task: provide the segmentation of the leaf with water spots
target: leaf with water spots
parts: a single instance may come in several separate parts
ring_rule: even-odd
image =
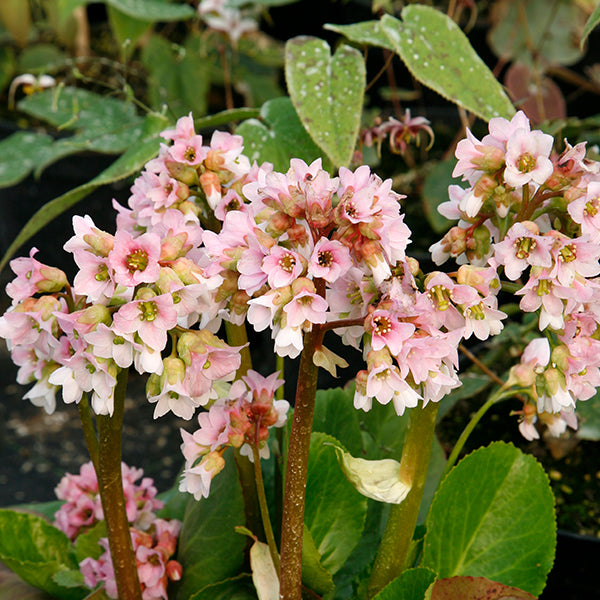
[[[366,77],[364,61],[359,51],[346,45],[340,46],[332,57],[328,43],[315,37],[299,36],[288,41],[286,45],[285,73],[288,90],[291,100],[302,123],[315,142],[326,154],[336,166],[348,166],[352,158],[358,136],[362,111]]]
[[[381,21],[381,28],[388,37],[394,48],[415,78],[444,97],[487,121],[494,117],[510,118],[515,113],[515,109],[494,75],[477,54],[460,28],[444,13],[425,5],[408,5],[401,12],[402,21],[385,14]]]

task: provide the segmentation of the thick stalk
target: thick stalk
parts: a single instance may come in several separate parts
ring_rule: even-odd
[[[430,402],[423,408],[415,408],[411,410],[408,427],[405,436],[400,467],[400,479],[413,485],[404,501],[398,505],[392,505],[380,547],[374,565],[368,588],[368,598],[373,597],[406,568],[405,562],[410,549],[420,507],[429,464],[439,403]]]
[[[280,596],[281,600],[301,600],[302,554],[305,496],[310,438],[312,427],[317,381],[318,368],[313,362],[314,351],[322,344],[323,332],[315,325],[312,332],[305,333],[304,346],[300,361],[292,427],[290,435],[286,472],[282,522]]]
[[[96,432],[94,426],[92,414],[87,394],[84,393],[78,405],[79,413],[87,449],[96,472],[98,471],[98,441]]]
[[[124,370],[118,375],[114,401],[114,412],[112,416],[104,415],[97,415],[98,437],[98,467],[97,474],[101,499],[119,598],[130,600],[143,600],[137,571],[136,560],[133,550],[123,490],[121,463],[121,441],[124,404],[128,371]]]

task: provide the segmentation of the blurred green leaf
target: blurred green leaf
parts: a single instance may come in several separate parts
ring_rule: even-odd
[[[388,15],[382,16],[381,27],[408,68],[415,78],[447,99],[461,106],[487,121],[494,117],[510,117],[515,113],[515,109],[498,81],[473,48],[461,29],[445,14],[431,7],[423,5],[408,5],[401,11],[402,21]]]
[[[0,91],[8,86],[15,75],[16,63],[14,50],[9,46],[2,46],[0,49]]]
[[[579,400],[576,405],[576,413],[578,418],[579,424],[577,436],[582,439],[594,441],[600,441],[600,390],[593,397],[584,401]]]
[[[130,56],[140,38],[152,27],[152,24],[146,20],[142,20],[132,17],[109,5],[107,8],[108,16],[111,29],[120,47],[120,56],[125,60]]]
[[[28,131],[19,131],[0,141],[0,188],[12,186],[23,180],[41,161],[46,151],[53,144],[53,138],[46,134]]]
[[[600,4],[598,4],[592,13],[589,17],[586,23],[583,31],[581,37],[579,46],[582,51],[591,32],[600,22]]]
[[[88,593],[81,589],[70,589],[60,586],[53,580],[53,576],[60,571],[66,571],[77,568],[72,551],[70,542],[66,535],[46,522],[43,518],[28,514],[0,508],[0,561],[21,577],[26,582],[58,598],[65,600],[80,600]]]
[[[442,234],[446,232],[452,223],[438,212],[438,208],[440,204],[449,200],[448,191],[448,186],[453,183],[452,173],[456,163],[456,159],[451,159],[434,163],[426,175],[423,183],[422,194],[422,203],[423,211],[433,231],[438,234]]]
[[[18,70],[22,73],[48,73],[64,63],[67,57],[66,53],[56,46],[52,44],[41,43],[29,46],[20,53],[18,60]]]
[[[364,60],[359,51],[346,45],[339,46],[332,57],[328,44],[320,39],[307,36],[298,36],[287,41],[286,48],[286,80],[291,100],[305,128],[317,144],[326,154],[336,166],[348,166],[352,159],[359,131],[362,112],[366,74]]]

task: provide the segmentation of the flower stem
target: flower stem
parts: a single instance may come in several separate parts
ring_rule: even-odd
[[[121,441],[125,394],[126,390],[128,370],[124,369],[118,375],[114,401],[114,412],[112,416],[104,415],[97,415],[98,435],[98,460],[97,475],[101,499],[119,598],[131,600],[141,600],[142,596],[126,511],[126,507],[123,490],[121,462]]]
[[[412,483],[410,491],[402,503],[391,507],[389,517],[375,561],[368,589],[368,597],[372,598],[391,581],[401,574],[406,567],[405,563],[409,553],[420,507],[429,464],[439,403],[430,402],[423,408],[415,408],[411,410],[408,427],[405,435],[400,466],[400,479],[408,483]]]
[[[494,392],[473,416],[462,432],[447,460],[446,466],[441,479],[443,479],[452,468],[456,462],[465,444],[473,430],[488,410],[496,403],[502,399],[510,396],[514,397],[516,393],[512,390],[508,390],[501,388]]]
[[[264,531],[274,565],[277,573],[280,574],[280,563],[278,550],[273,531],[269,514],[262,473],[261,461],[258,446],[252,445],[253,456],[254,460],[254,468],[257,493],[261,514]]]
[[[304,346],[300,361],[292,426],[290,436],[287,462],[282,522],[281,555],[280,598],[287,600],[301,600],[302,562],[302,550],[306,483],[309,451],[317,383],[318,368],[313,362],[314,351],[322,343],[323,331],[317,326],[313,326],[313,331],[305,333]]]

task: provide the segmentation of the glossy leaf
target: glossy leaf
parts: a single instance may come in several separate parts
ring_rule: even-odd
[[[337,462],[334,448],[325,444],[340,445],[336,439],[323,433],[315,432],[311,436],[306,493],[305,522],[310,531],[320,556],[322,565],[333,575],[339,570],[353,550],[361,536],[366,517],[367,501],[352,487],[343,474]]]
[[[534,596],[524,591],[514,587],[508,586],[492,581],[483,577],[453,577],[436,581],[432,588],[431,596],[431,600],[454,600],[458,598],[462,600],[535,600]]]
[[[66,535],[46,522],[43,518],[28,514],[0,508],[0,561],[21,577],[26,582],[52,595],[65,600],[77,600],[85,596],[85,591],[78,589],[67,589],[59,585],[52,578],[58,572],[78,568],[71,551],[71,544]]]
[[[11,244],[0,262],[0,270],[2,270],[18,248],[22,245],[53,219],[74,205],[100,186],[120,180],[138,172],[143,166],[148,161],[158,153],[159,145],[158,131],[164,129],[165,121],[157,115],[149,115],[146,120],[143,134],[139,140],[132,140],[132,145],[127,151],[106,169],[91,181],[76,188],[52,200],[43,206],[33,215],[19,234]]]
[[[307,36],[299,36],[288,41],[286,45],[286,80],[291,100],[305,128],[319,147],[323,150],[336,166],[347,166],[352,159],[359,131],[363,102],[366,73],[364,62],[361,54],[356,49],[343,45],[338,48],[332,57],[327,43],[320,39]]]
[[[347,25],[326,24],[324,28],[338,33],[345,36],[351,41],[356,43],[376,46],[385,48],[391,51],[396,51],[388,37],[382,30],[380,21],[373,20]]]
[[[272,163],[276,171],[285,172],[289,169],[291,158],[299,158],[309,164],[321,156],[321,152],[306,131],[299,118],[290,99],[283,97],[270,100],[263,105],[260,111],[261,120],[253,119],[246,120],[238,126],[236,133],[244,137],[244,152],[252,161]]]
[[[251,576],[243,573],[242,575],[230,578],[207,586],[190,597],[190,600],[256,600],[256,595],[252,581]]]
[[[313,430],[328,434],[340,441],[347,451],[356,456],[363,453],[358,412],[353,405],[353,391],[349,389],[332,388],[327,390],[318,390],[316,395],[315,412],[313,423]]]
[[[331,591],[335,587],[331,573],[322,565],[321,557],[309,530],[305,524],[303,534],[302,561],[302,583],[319,595],[322,596]]]
[[[418,568],[408,569],[390,583],[374,597],[374,600],[424,600],[426,591],[436,578],[436,574],[433,570],[419,566]]]
[[[474,452],[461,461],[445,478],[436,494],[427,520],[422,565],[434,569],[440,577],[464,576],[482,576],[501,583],[517,587],[536,595],[542,591],[548,573],[552,566],[556,542],[556,525],[554,511],[554,501],[546,474],[533,457],[524,454],[514,446],[498,442]]]
[[[445,14],[431,7],[422,5],[409,5],[402,10],[402,21],[385,14],[381,21],[381,27],[408,68],[415,78],[447,99],[461,106],[487,121],[498,116],[510,118],[515,112],[514,107],[493,74],[477,54],[460,28]]]
[[[177,586],[176,595],[177,600],[186,599],[199,590],[209,585],[217,583],[236,574],[243,563],[246,539],[235,531],[236,526],[244,525],[245,519],[243,498],[233,455],[229,452],[225,456],[226,465],[223,471],[213,478],[209,497],[196,502],[191,495],[185,515],[179,540],[177,559],[183,566],[183,578]]]

